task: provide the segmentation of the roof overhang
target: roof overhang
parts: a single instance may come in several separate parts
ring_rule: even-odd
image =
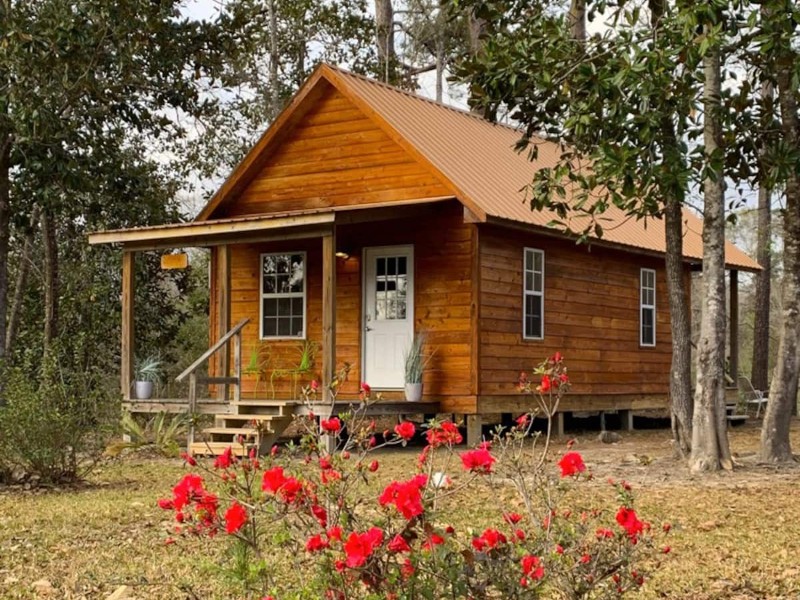
[[[400,201],[362,205],[337,206],[274,214],[220,219],[95,232],[88,235],[89,243],[93,245],[108,244],[121,244],[125,249],[141,251],[191,247],[208,247],[226,244],[262,242],[315,237],[332,234],[335,224],[349,224],[370,221],[386,220],[403,216],[425,215],[439,203],[456,201],[452,196],[439,196]]]
[[[106,231],[89,234],[89,243],[93,245],[102,244],[120,244],[128,250],[152,250],[187,247],[207,247],[233,243],[241,243],[314,237],[331,233],[336,214],[331,211],[323,213],[282,216],[251,217],[233,218]]]
[[[575,241],[576,237],[555,228],[543,227],[538,225],[524,223],[517,221],[489,215],[486,222],[495,225],[563,239],[571,239]],[[663,252],[607,240],[595,237],[591,237],[585,244],[590,245],[595,245],[599,247],[613,249],[629,253],[662,258],[666,255]],[[747,272],[758,272],[761,267],[754,267],[750,265],[740,264],[726,260],[725,268],[729,270],[737,270]],[[683,261],[695,270],[702,265],[702,258],[683,255]]]

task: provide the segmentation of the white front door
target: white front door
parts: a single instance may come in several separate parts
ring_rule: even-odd
[[[414,333],[414,312],[413,308],[414,292],[413,246],[365,247],[364,254],[364,313],[362,317],[364,329],[363,360],[363,381],[378,389],[402,388],[404,384],[404,355],[410,344]]]

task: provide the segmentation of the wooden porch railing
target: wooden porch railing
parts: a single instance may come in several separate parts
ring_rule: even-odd
[[[249,322],[249,318],[245,318],[227,332],[214,344],[176,378],[176,382],[181,382],[188,377],[189,383],[188,401],[191,418],[187,443],[189,448],[194,441],[195,427],[195,418],[197,402],[197,384],[204,384],[221,385],[223,390],[219,397],[227,402],[229,398],[229,386],[234,385],[234,401],[241,401],[241,368],[242,348],[241,331]],[[217,352],[228,345],[233,339],[233,377],[226,373],[221,376],[198,377],[196,371]]]

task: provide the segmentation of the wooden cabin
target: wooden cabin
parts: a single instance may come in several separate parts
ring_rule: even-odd
[[[246,431],[244,420],[229,415],[274,414],[278,430],[298,397],[298,386],[317,377],[324,391],[341,363],[352,367],[336,402],[356,399],[360,381],[368,382],[396,412],[443,412],[467,416],[469,441],[475,442],[482,415],[519,412],[531,406],[517,388],[518,376],[558,350],[565,356],[573,385],[561,411],[624,411],[667,407],[671,350],[669,312],[664,271],[665,235],[660,220],[636,221],[611,208],[603,237],[581,245],[548,226],[554,215],[529,210],[522,191],[537,167],[555,163],[557,148],[540,139],[537,163],[513,150],[520,132],[468,113],[326,65],[319,67],[193,222],[92,234],[91,243],[119,243],[123,249],[122,392],[129,403],[133,351],[132,265],[135,253],[195,246],[211,248],[211,351],[219,349],[206,382],[218,387],[222,404],[212,438],[223,444],[225,432]],[[424,411],[403,403],[403,354],[414,334],[425,335]],[[686,211],[684,248],[687,275],[702,262],[701,221]],[[725,257],[734,293],[737,270],[758,270],[757,263],[728,243]]]

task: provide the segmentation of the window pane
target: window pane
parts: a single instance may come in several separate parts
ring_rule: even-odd
[[[291,258],[290,273],[287,292],[298,293],[303,293],[304,271],[304,266],[302,258],[302,255],[293,255]]]
[[[542,273],[537,271],[534,275],[533,290],[540,293],[543,291],[543,286]]]
[[[294,316],[303,316],[303,298],[292,298],[291,303],[291,314]]]
[[[650,308],[642,308],[642,344],[647,345],[652,345],[655,343],[654,336],[654,310]]]
[[[296,316],[291,319],[292,336],[293,335],[300,338],[303,334],[303,316]]]
[[[404,255],[403,257],[398,257],[398,262],[397,273],[401,275],[406,275],[408,271],[407,270],[407,259]]]
[[[284,336],[291,336],[291,318],[279,317],[278,322],[278,335],[283,337]]]
[[[534,286],[534,274],[530,271],[525,271],[525,291],[533,291],[534,289],[533,284]]]
[[[281,317],[283,316],[287,316],[291,314],[291,298],[279,298],[277,303],[278,305],[278,310],[277,314]]]
[[[537,338],[542,337],[542,297],[534,295],[527,295],[525,299],[525,336]]]
[[[539,252],[533,252],[534,262],[534,270],[538,272],[543,272],[543,253]]]
[[[376,276],[382,276],[386,274],[386,259],[381,257],[376,259]]]
[[[263,257],[263,264],[262,266],[263,274],[266,275],[274,274],[276,272],[275,263],[275,257],[272,255],[267,255]]]
[[[273,337],[277,335],[277,319],[273,318],[265,318],[264,321],[263,333],[263,337]]]
[[[263,313],[265,317],[273,317],[277,315],[277,300],[270,298],[265,298],[263,301]]]

